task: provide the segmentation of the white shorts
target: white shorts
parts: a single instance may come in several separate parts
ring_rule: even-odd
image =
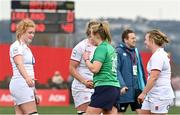
[[[152,114],[153,113],[168,113],[169,108],[173,105],[173,99],[159,100],[161,99],[154,99],[151,101],[146,99],[142,104],[142,105],[141,109],[144,110],[150,110]]]
[[[91,98],[91,96],[94,92],[89,91],[75,90],[72,89],[72,94],[75,106],[75,108],[76,108],[81,105],[85,103],[90,102]]]
[[[9,89],[12,97],[14,101],[15,106],[16,105],[19,105],[25,103],[33,101],[35,101],[34,92],[34,87],[29,87],[24,79],[25,78],[12,78],[9,85]]]

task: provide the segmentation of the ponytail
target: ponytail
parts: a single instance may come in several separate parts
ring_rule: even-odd
[[[107,41],[106,40],[110,43],[111,43],[112,39],[110,31],[108,22],[104,21],[102,22],[101,22],[98,24],[94,25],[91,27],[93,34],[94,34],[98,33],[103,41]]]
[[[103,21],[102,23],[104,31],[106,36],[105,40],[107,40],[110,44],[112,40],[112,38],[110,31],[109,24],[107,21]]]

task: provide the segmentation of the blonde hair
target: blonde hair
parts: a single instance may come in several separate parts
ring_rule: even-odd
[[[149,38],[154,40],[155,44],[159,45],[157,46],[162,46],[166,43],[169,43],[170,41],[168,37],[162,32],[159,30],[158,30],[154,29],[156,30],[152,30],[146,33],[149,34]]]
[[[94,25],[91,27],[93,34],[94,34],[98,33],[103,41],[107,40],[110,44],[112,40],[112,39],[109,27],[109,23],[106,21],[102,21],[104,22],[100,22],[99,24]]]
[[[89,36],[91,32],[91,26],[95,25],[100,23],[100,21],[96,19],[92,19],[94,20],[91,20],[87,23],[86,28],[86,35]]]
[[[16,39],[19,40],[21,36],[21,35],[25,33],[29,27],[31,27],[35,28],[36,26],[34,22],[30,19],[26,18],[28,19],[24,19],[19,22],[16,27]]]

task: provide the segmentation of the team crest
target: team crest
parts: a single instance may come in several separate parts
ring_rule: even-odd
[[[123,53],[123,56],[127,56],[127,54],[125,53]]]
[[[13,50],[13,54],[17,54],[18,52],[18,48],[16,46]]]

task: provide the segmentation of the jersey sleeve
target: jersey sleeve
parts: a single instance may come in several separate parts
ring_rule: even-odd
[[[14,46],[12,46],[10,50],[12,58],[13,57],[14,57],[18,55],[23,55],[23,53],[22,46],[20,45],[16,46],[18,45]]]
[[[162,71],[163,65],[164,60],[163,62],[163,56],[157,54],[155,55],[151,58],[151,70],[155,70],[154,69]]]
[[[85,50],[84,43],[83,45],[81,41],[80,43],[75,46],[72,51],[71,56],[71,60],[79,61],[79,63],[82,58],[83,53]]]
[[[94,61],[98,61],[102,63],[105,61],[107,52],[107,48],[104,46],[100,46],[96,48],[92,61],[93,62]]]

